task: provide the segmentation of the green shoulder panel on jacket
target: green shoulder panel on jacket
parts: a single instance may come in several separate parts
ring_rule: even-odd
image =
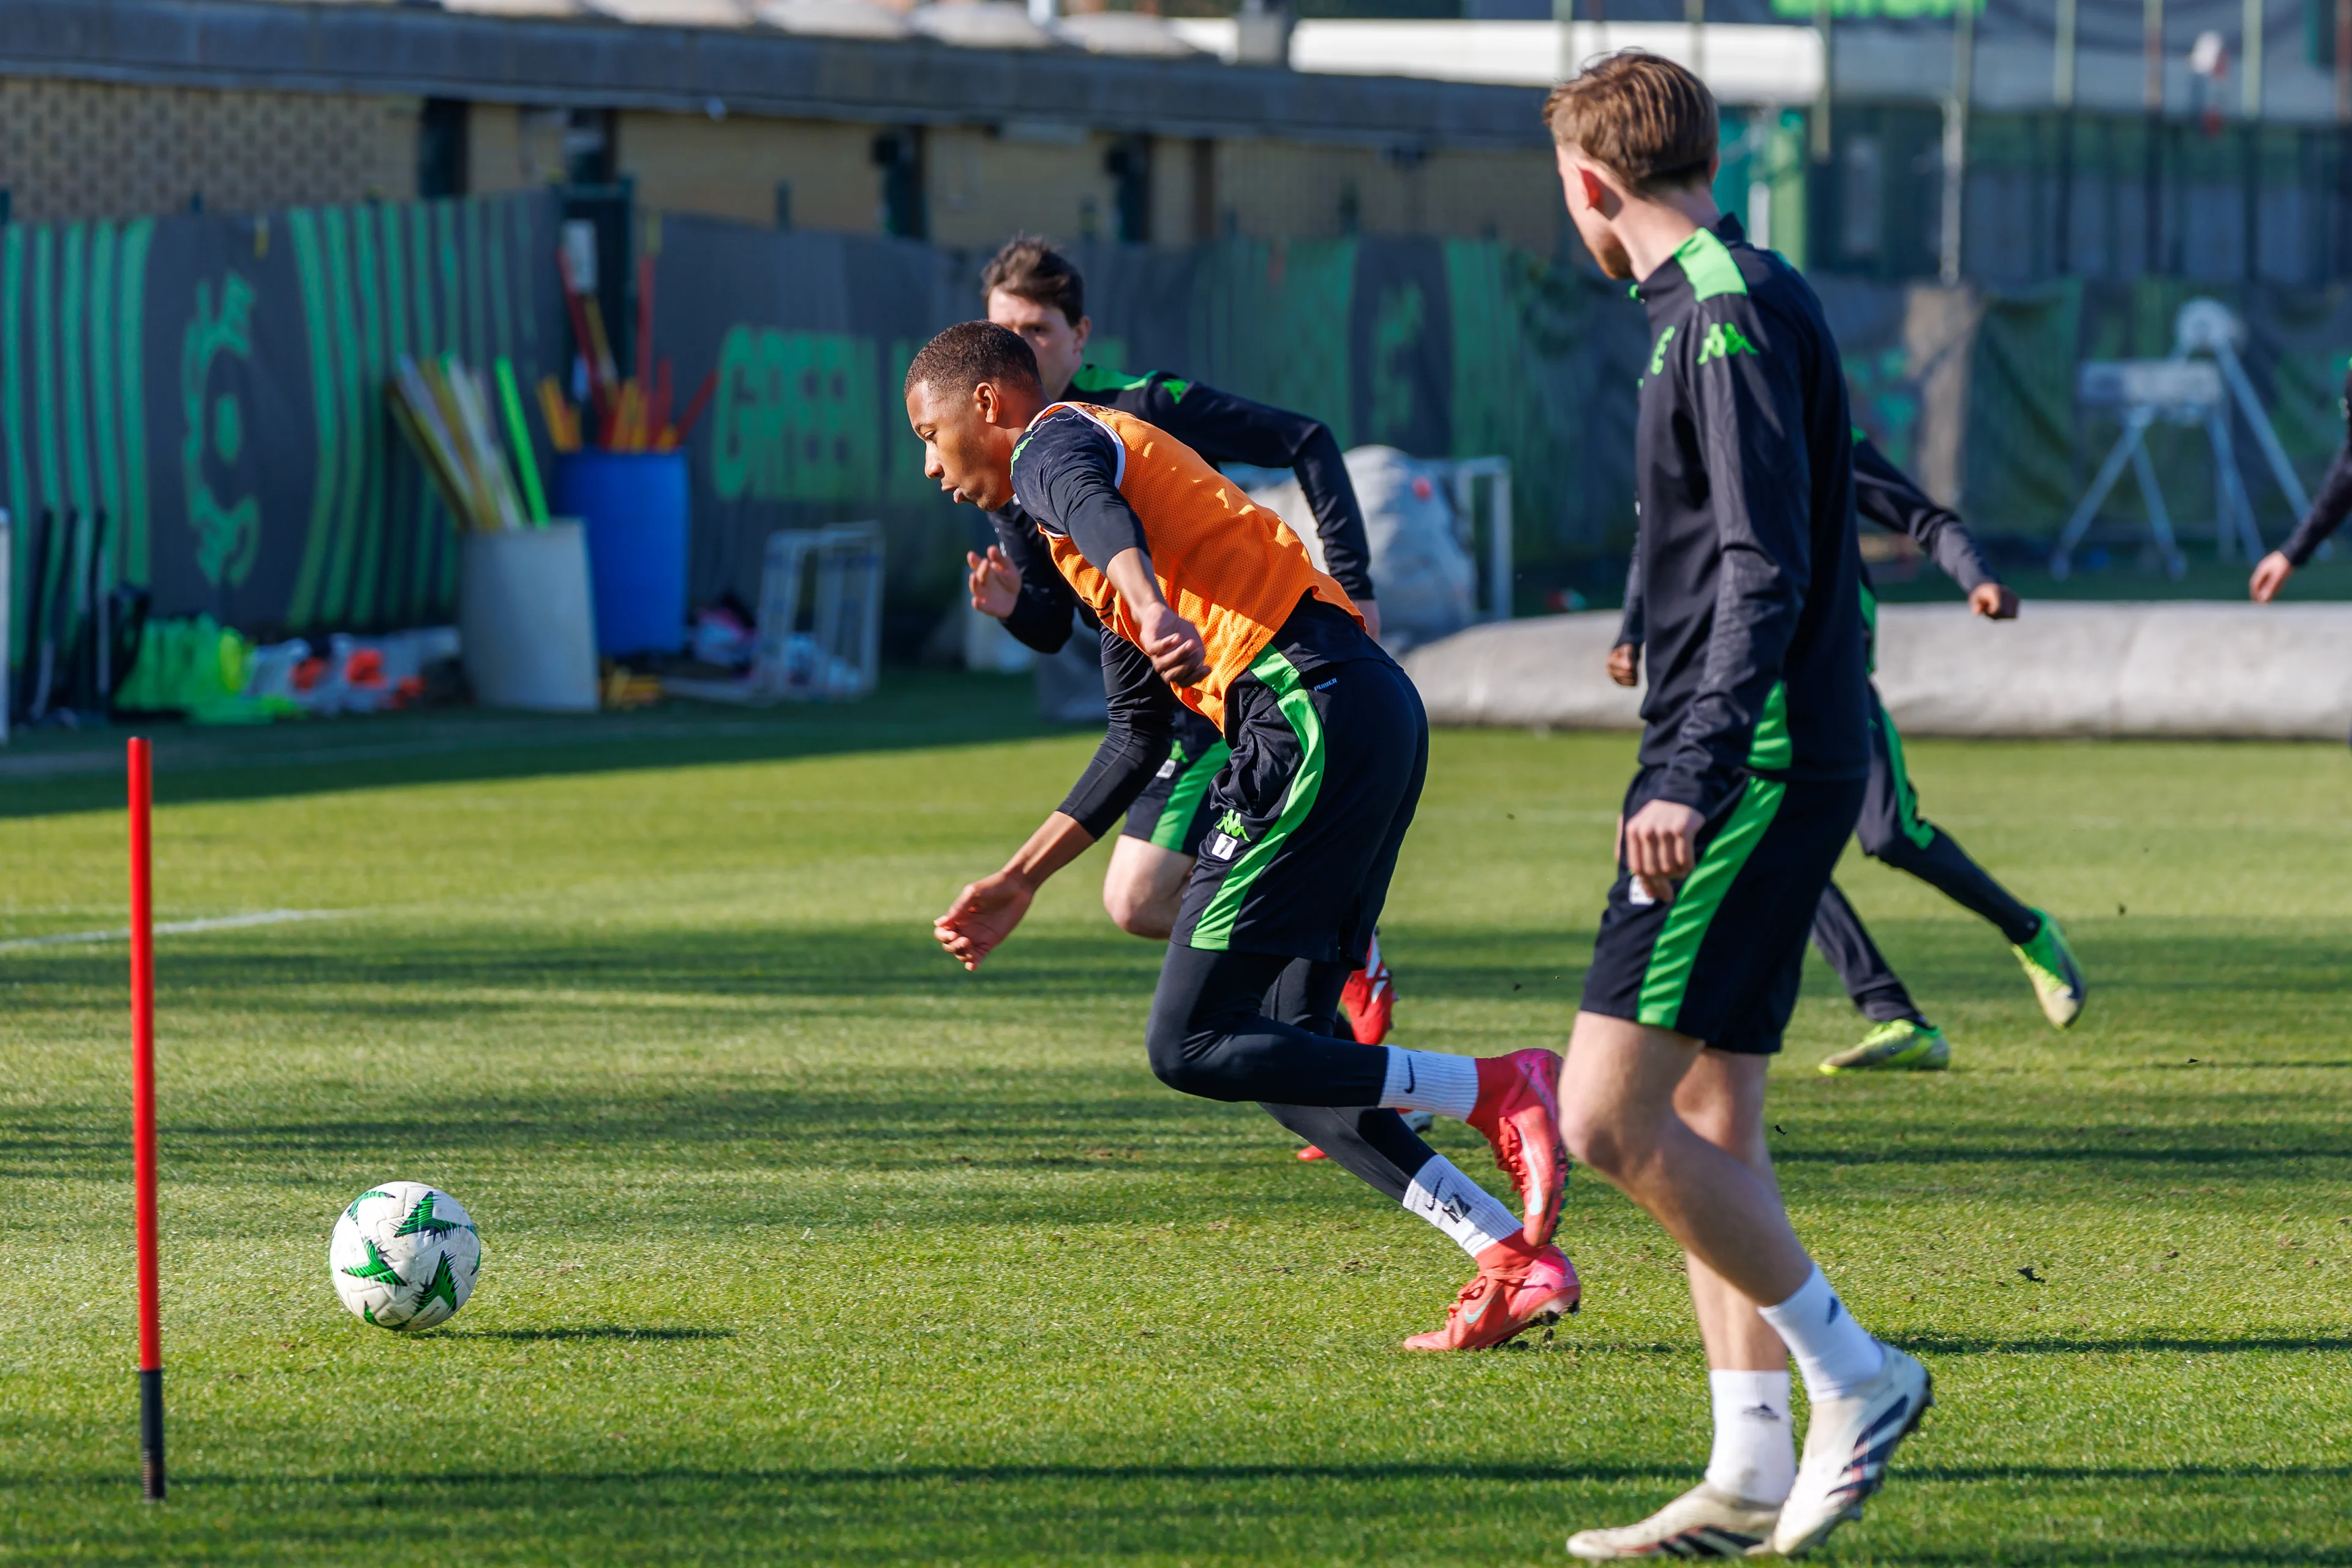
[[[1160,373],[1148,372],[1140,375],[1132,376],[1092,364],[1085,364],[1077,371],[1071,380],[1070,390],[1075,393],[1113,394],[1137,390],[1146,386]],[[1171,401],[1180,401],[1190,386],[1189,383],[1172,376],[1161,378]]]
[[[1695,300],[1701,301],[1721,295],[1745,295],[1748,291],[1738,264],[1721,240],[1710,231],[1703,228],[1696,231],[1674,252],[1693,289]]]

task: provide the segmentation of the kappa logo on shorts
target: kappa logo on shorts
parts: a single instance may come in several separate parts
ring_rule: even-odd
[[[1202,847],[1202,857],[1217,860],[1230,859],[1251,840],[1246,823],[1234,811],[1227,809],[1221,814],[1213,831]]]

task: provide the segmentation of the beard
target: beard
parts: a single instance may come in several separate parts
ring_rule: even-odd
[[[1616,280],[1631,280],[1634,274],[1630,256],[1613,233],[1596,225],[1599,232],[1582,234],[1588,249],[1604,277]]]

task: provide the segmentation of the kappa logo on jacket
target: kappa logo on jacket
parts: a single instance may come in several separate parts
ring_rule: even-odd
[[[1715,323],[1708,326],[1703,339],[1697,363],[1702,366],[1713,359],[1725,359],[1738,353],[1757,354],[1759,351],[1740,331],[1737,326],[1729,323]]]

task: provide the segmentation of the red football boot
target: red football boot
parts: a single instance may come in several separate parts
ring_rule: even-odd
[[[1297,1153],[1297,1159],[1302,1162],[1324,1161],[1328,1157],[1324,1151],[1318,1146],[1310,1144],[1300,1149]]]
[[[1473,1351],[1501,1345],[1532,1326],[1548,1326],[1579,1309],[1581,1291],[1571,1261],[1557,1246],[1532,1247],[1517,1237],[1496,1242],[1477,1255],[1479,1271],[1451,1305],[1444,1328],[1405,1340],[1404,1348],[1416,1351]]]
[[[1526,1240],[1538,1247],[1549,1242],[1559,1220],[1569,1163],[1559,1116],[1556,1088],[1562,1058],[1548,1049],[1531,1048],[1502,1057],[1476,1059],[1478,1096],[1467,1123],[1489,1139],[1499,1168],[1513,1179],[1522,1196]]]
[[[1365,1045],[1381,1045],[1390,1032],[1395,996],[1391,974],[1381,955],[1376,931],[1370,942],[1365,966],[1352,973],[1343,990],[1341,1004],[1356,1042]]]

